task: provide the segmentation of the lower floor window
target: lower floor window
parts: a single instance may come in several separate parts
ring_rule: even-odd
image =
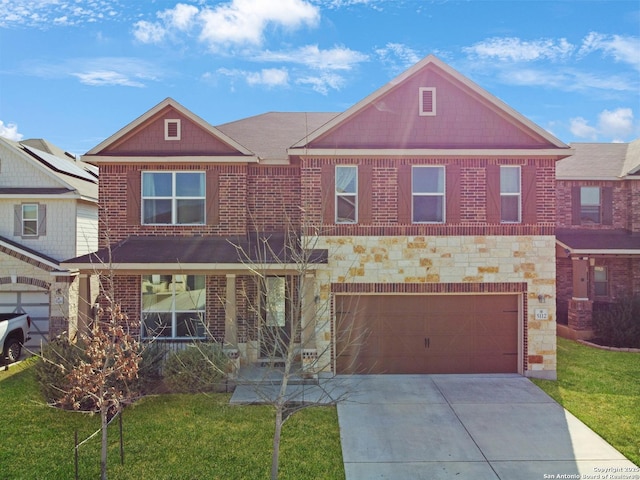
[[[608,296],[608,277],[607,268],[603,266],[595,266],[594,269],[594,274],[595,296]]]
[[[167,275],[153,274],[142,276],[142,334],[144,338],[176,339],[183,338],[204,338],[206,334],[205,319],[206,279],[205,275]]]

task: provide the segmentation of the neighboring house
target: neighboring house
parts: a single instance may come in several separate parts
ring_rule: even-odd
[[[572,144],[576,154],[559,162],[556,169],[558,210],[557,219],[557,282],[559,334],[573,338],[589,338],[593,336],[592,312],[611,302],[635,295],[640,295],[640,139],[629,143],[580,143]]]
[[[142,337],[178,343],[210,335],[239,351],[241,362],[257,362],[269,348],[269,329],[289,330],[292,313],[284,292],[303,297],[302,329],[295,333],[314,367],[335,372],[410,373],[514,372],[529,376],[556,378],[555,245],[556,206],[554,192],[556,162],[572,154],[569,147],[433,56],[429,57],[343,113],[269,113],[214,127],[168,98],[85,154],[82,160],[100,166],[100,249],[97,254],[68,260],[63,265],[86,275],[105,262],[115,275],[116,297]],[[290,277],[295,267],[283,246],[292,231],[315,250],[301,292]],[[233,246],[240,244],[253,257],[256,236],[269,237],[268,276],[261,280]],[[344,340],[347,329],[364,340],[354,345]],[[267,318],[265,304],[278,314]]]
[[[96,167],[84,163],[45,140],[33,139],[15,142],[0,137],[0,312],[26,312],[33,318],[31,340],[26,347],[36,347],[51,334],[56,334],[70,327],[76,328],[75,324],[69,325],[70,309],[74,320],[78,318],[78,305],[69,305],[67,291],[72,279],[59,262],[65,259],[97,250],[98,218],[98,171]],[[85,297],[91,298],[90,281],[85,277],[77,282]],[[80,316],[87,313],[87,308],[80,306]]]

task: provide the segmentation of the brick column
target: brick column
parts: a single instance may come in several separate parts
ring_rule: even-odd
[[[577,338],[584,339],[593,337],[593,325],[592,321],[593,305],[593,301],[586,299],[577,299],[573,298],[569,301],[568,312],[568,327],[574,331]]]

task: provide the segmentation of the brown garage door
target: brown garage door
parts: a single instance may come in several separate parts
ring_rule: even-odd
[[[518,295],[389,295],[361,296],[341,295],[336,297],[336,330],[338,334],[336,346],[337,373],[509,373],[518,371]]]

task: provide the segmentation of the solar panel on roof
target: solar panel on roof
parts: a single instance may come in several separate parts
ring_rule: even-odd
[[[74,163],[26,145],[22,145],[24,149],[28,151],[32,155],[47,165],[55,171],[73,176],[78,178],[96,183],[94,176]]]

